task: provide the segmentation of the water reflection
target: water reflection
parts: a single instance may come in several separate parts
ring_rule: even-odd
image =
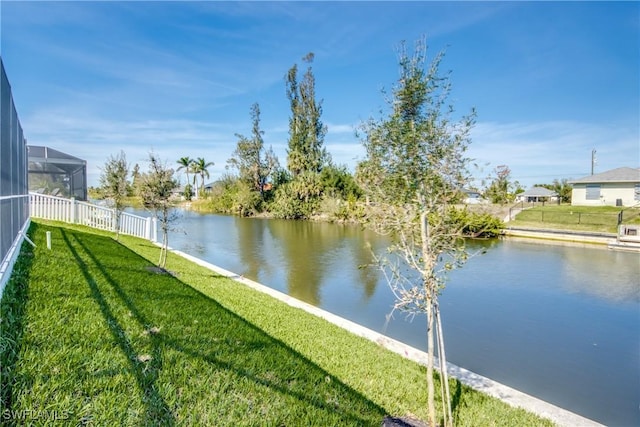
[[[617,303],[625,302],[640,303],[640,255],[635,260],[627,254],[613,251],[605,256],[600,256],[596,249],[585,249],[584,254],[574,250],[564,250],[560,252],[564,261],[562,271],[563,277],[560,282],[568,293],[583,293]]]
[[[244,268],[242,274],[250,278],[256,279],[261,276],[261,273],[270,274],[272,266],[271,258],[272,254],[271,245],[264,243],[269,237],[264,235],[268,232],[264,221],[249,220],[245,218],[234,218],[234,225],[237,230],[238,254]]]
[[[320,301],[319,291],[322,280],[322,276],[327,263],[327,256],[324,256],[325,252],[329,255],[331,248],[327,243],[328,239],[321,233],[313,233],[309,230],[313,224],[290,221],[268,221],[268,230],[277,242],[281,255],[280,259],[284,264],[287,277],[286,281],[288,289],[288,294],[314,305],[319,305]],[[291,239],[291,235],[298,235],[298,239]]]
[[[352,255],[356,263],[358,270],[359,280],[363,287],[363,294],[366,301],[374,296],[379,280],[379,272],[371,265],[373,253],[378,253],[383,245],[382,238],[372,239],[364,232],[361,241],[351,245]]]
[[[263,221],[273,239],[270,254],[277,259],[280,268],[286,272],[286,281],[288,294],[315,305],[322,305],[323,285],[331,286],[344,281],[344,273],[357,271],[358,279],[350,281],[349,285],[361,285],[365,300],[371,297],[375,292],[378,281],[378,275],[368,269],[353,269],[353,267],[370,262],[371,254],[362,240],[362,232],[358,227],[309,222],[276,220]],[[248,246],[244,253],[251,251],[251,245]],[[336,276],[343,276],[336,280]]]

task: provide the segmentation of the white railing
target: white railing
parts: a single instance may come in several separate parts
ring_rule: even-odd
[[[80,201],[36,193],[30,193],[30,213],[31,217],[82,225],[103,230],[115,232],[116,224],[116,217],[114,209]],[[156,218],[138,216],[128,213],[122,212],[120,219],[120,233],[142,238],[153,241],[157,240]]]

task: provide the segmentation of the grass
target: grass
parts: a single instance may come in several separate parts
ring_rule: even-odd
[[[509,222],[507,226],[571,230],[576,231],[617,233],[618,215],[623,208],[611,206],[590,206],[550,205],[538,206],[524,210],[517,215],[514,220]],[[624,208],[623,215],[623,224],[640,224],[640,208]]]
[[[159,274],[151,268],[158,255],[158,248],[148,242],[122,235],[120,244],[104,233],[40,222],[32,224],[30,234],[38,248],[25,245],[1,303],[0,362],[2,366],[2,421],[22,425],[25,420],[10,419],[9,414],[31,417],[31,424],[47,424],[46,416],[56,415],[66,425],[277,425],[358,426],[379,425],[384,415],[426,417],[425,368],[325,321],[171,254],[166,268],[173,274]],[[547,426],[553,423],[450,380],[457,426]],[[52,232],[52,251],[46,250],[45,231]]]

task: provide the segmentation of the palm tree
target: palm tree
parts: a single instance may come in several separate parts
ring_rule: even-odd
[[[182,157],[176,162],[180,165],[177,169],[177,171],[179,171],[183,169],[185,169],[186,177],[187,184],[189,184],[189,173],[194,160],[189,157]]]
[[[208,169],[209,167],[214,165],[214,162],[206,162],[204,158],[199,158],[192,161],[192,171],[194,174],[194,184],[195,186],[197,174],[201,176],[201,184],[200,191],[204,190],[205,175],[208,179],[210,175]]]

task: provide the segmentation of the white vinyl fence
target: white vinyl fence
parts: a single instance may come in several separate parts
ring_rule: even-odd
[[[30,211],[31,217],[82,225],[103,230],[115,232],[116,224],[115,210],[85,202],[36,193],[30,193]],[[120,233],[142,238],[153,241],[157,241],[157,222],[155,218],[139,216],[123,212],[120,218]]]

